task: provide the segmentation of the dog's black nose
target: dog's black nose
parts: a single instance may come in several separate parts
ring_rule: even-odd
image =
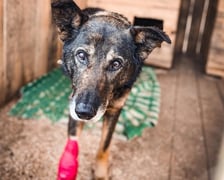
[[[90,120],[92,118],[96,115],[96,111],[95,110],[91,105],[82,103],[78,103],[75,108],[75,111],[77,115],[80,119],[86,120]]]

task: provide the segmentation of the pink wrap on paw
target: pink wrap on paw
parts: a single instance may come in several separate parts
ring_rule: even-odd
[[[78,167],[78,159],[77,161],[78,155],[78,143],[76,140],[72,140],[68,139],[68,140],[63,153],[60,159],[59,165],[58,168],[58,175],[57,180],[75,180],[77,175]]]

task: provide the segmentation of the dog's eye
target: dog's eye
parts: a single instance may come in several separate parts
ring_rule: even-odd
[[[78,52],[77,50],[76,57],[80,63],[85,64],[83,65],[87,65],[88,61],[87,54],[85,51],[81,50],[79,50]]]
[[[110,64],[108,68],[109,71],[114,71],[119,70],[122,66],[122,61],[120,59],[117,59],[113,60]]]

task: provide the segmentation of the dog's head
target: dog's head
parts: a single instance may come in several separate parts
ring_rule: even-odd
[[[75,3],[71,0],[52,0],[52,9],[53,17],[59,30],[60,37],[64,43],[63,52],[63,66],[67,73],[70,77],[73,85],[73,94],[70,106],[70,115],[76,120],[99,120],[113,100],[120,98],[126,90],[130,89],[139,73],[144,60],[153,49],[160,46],[163,41],[170,43],[169,37],[163,32],[157,28],[153,27],[136,27],[131,25],[126,18],[116,13],[107,12],[100,9],[90,9],[81,11]]]

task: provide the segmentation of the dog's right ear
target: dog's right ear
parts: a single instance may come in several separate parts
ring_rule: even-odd
[[[137,48],[137,53],[142,60],[144,61],[152,51],[154,48],[162,46],[161,45],[161,43],[165,41],[165,42],[170,44],[171,42],[171,41],[168,35],[157,27],[151,27],[133,26],[135,27],[131,27],[130,31],[132,35]]]
[[[88,20],[88,16],[84,14],[81,10],[73,1],[74,0],[51,0],[52,15],[55,22],[59,30],[60,37],[62,41],[65,41],[70,39],[75,36],[82,24]]]

